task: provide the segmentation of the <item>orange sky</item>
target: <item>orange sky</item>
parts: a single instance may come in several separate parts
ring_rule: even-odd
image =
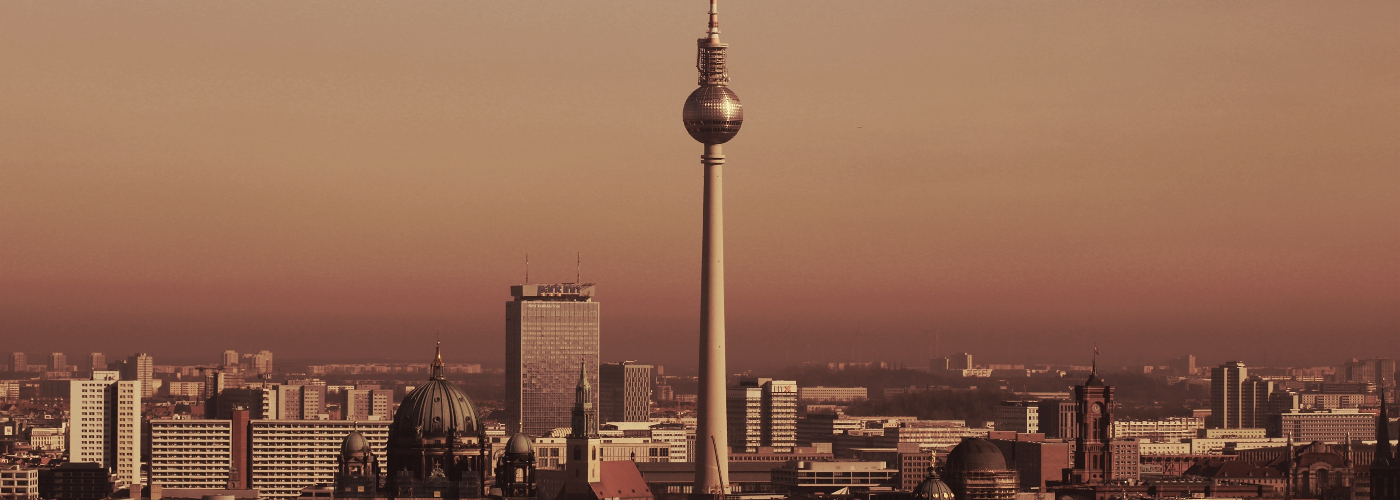
[[[939,349],[1007,361],[1082,362],[1096,340],[1110,363],[1152,363],[1190,351],[1209,361],[1330,363],[1352,356],[1394,355],[1400,317],[1400,43],[1398,2],[729,1],[720,6],[734,88],[746,106],[745,129],[725,148],[730,365],[740,369],[807,360],[882,359],[924,365],[939,331]],[[523,255],[530,251],[534,281],[572,281],[576,251],[603,304],[604,357],[693,367],[698,314],[701,149],[680,127],[680,105],[694,86],[694,41],[704,30],[704,2],[3,2],[0,12],[0,351],[151,353],[160,361],[213,361],[221,349],[274,350],[281,359],[427,359],[433,330],[443,330],[450,358],[500,365],[508,286],[523,280]]]

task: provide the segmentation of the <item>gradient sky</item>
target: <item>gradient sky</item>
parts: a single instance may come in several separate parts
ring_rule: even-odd
[[[887,360],[923,366],[932,354],[965,351],[992,361],[1085,362],[1095,341],[1109,364],[1154,363],[1191,351],[1205,362],[1332,363],[1351,357],[1400,354],[1400,36],[1396,1],[724,1],[720,9],[734,89],[747,107],[743,132],[725,148],[730,367],[740,370],[813,360]],[[0,14],[0,351],[128,354],[148,350],[160,362],[214,362],[219,351],[272,349],[280,360],[428,360],[434,331],[443,330],[448,360],[501,365],[508,286],[522,281],[527,251],[534,282],[573,281],[577,251],[602,303],[604,360],[637,359],[693,370],[698,327],[701,149],[680,126],[681,103],[695,85],[694,42],[705,29],[705,1],[474,2],[336,2],[2,2]]]

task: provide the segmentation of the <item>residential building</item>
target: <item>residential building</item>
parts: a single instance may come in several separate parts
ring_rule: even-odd
[[[596,285],[589,283],[562,283],[511,286],[512,301],[506,303],[506,373],[505,422],[510,432],[523,432],[530,436],[542,436],[558,428],[569,427],[579,364],[583,361],[587,376],[594,387],[598,385],[599,322],[600,304],[593,300]]]
[[[1162,420],[1138,421],[1116,421],[1111,423],[1111,437],[1122,439],[1145,439],[1152,443],[1180,443],[1187,439],[1198,437],[1198,431],[1205,429],[1204,419],[1197,417],[1170,417]]]
[[[350,389],[341,391],[341,412],[343,420],[392,420],[391,412],[393,391],[366,386],[362,388]]]
[[[61,372],[69,371],[66,355],[60,352],[51,353],[48,367],[50,371]]]
[[[12,352],[10,356],[10,371],[15,372],[24,372],[28,371],[27,355],[22,352]]]
[[[240,360],[239,353],[234,350],[225,350],[222,355],[222,361],[221,366],[229,368],[237,368]]]
[[[1125,481],[1131,484],[1137,482],[1140,478],[1140,470],[1141,456],[1139,442],[1135,439],[1112,439],[1108,445],[1110,465],[1108,469],[1108,478],[1115,481]]]
[[[68,450],[71,462],[94,463],[113,471],[113,479],[120,488],[140,480],[142,385],[140,381],[119,380],[121,374],[111,371],[94,371],[90,380],[75,380],[70,382],[70,424]]]
[[[839,413],[810,413],[798,420],[796,424],[797,440],[798,444],[807,445],[818,442],[833,443],[836,435],[842,434],[849,430],[854,430],[862,428],[862,420],[851,418]],[[799,392],[804,388],[799,388]]]
[[[249,453],[251,487],[259,490],[264,498],[279,499],[296,498],[304,487],[333,481],[338,468],[338,459],[342,441],[352,431],[357,431],[367,439],[380,463],[386,463],[386,447],[390,421],[294,420],[264,420],[250,420]]]
[[[728,428],[729,444],[734,452],[755,453],[759,447],[771,447],[778,453],[791,452],[796,445],[797,420],[796,416],[797,396],[796,382],[760,378],[756,379],[742,379],[737,387],[730,387],[727,392]]]
[[[601,422],[646,422],[650,417],[652,366],[628,361],[616,363],[606,363],[599,367],[599,404]]]
[[[995,421],[995,429],[999,431],[1008,431],[1022,433],[1040,433],[1038,413],[1039,406],[1037,401],[1004,401],[996,408]]]
[[[154,395],[155,386],[153,385],[154,365],[153,358],[146,353],[139,353],[129,357],[122,363],[120,376],[122,380],[140,382],[141,397],[148,398]],[[119,476],[117,480],[120,485],[121,478]]]
[[[37,450],[42,450],[46,452],[62,452],[66,451],[67,440],[66,429],[61,427],[32,427],[28,429],[29,437],[29,443]]]
[[[251,368],[256,374],[263,375],[271,374],[274,372],[273,353],[270,351],[264,350],[252,355],[251,364]]]
[[[150,483],[165,488],[220,489],[227,487],[235,468],[241,468],[232,461],[234,443],[232,420],[222,420],[156,419],[149,422],[150,438]]]

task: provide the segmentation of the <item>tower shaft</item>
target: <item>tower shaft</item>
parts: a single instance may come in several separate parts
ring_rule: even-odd
[[[705,153],[702,157],[705,178],[704,185],[701,287],[701,323],[697,425],[696,477],[693,492],[697,494],[728,494],[728,459],[724,291],[724,254],[722,188],[722,168],[725,161],[721,144],[705,144]]]

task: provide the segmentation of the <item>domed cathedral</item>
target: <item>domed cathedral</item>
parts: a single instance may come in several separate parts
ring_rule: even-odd
[[[498,461],[495,472],[495,485],[500,497],[507,498],[533,498],[537,497],[535,455],[532,441],[523,433],[517,433],[508,440],[503,454]]]
[[[338,463],[338,470],[335,477],[334,494],[335,498],[379,498],[379,488],[380,466],[368,440],[357,431],[352,431],[343,439]]]
[[[483,497],[489,471],[490,444],[476,408],[470,398],[445,379],[440,342],[428,382],[407,394],[401,403],[390,426],[387,447],[388,466],[385,495],[396,498],[442,498],[451,499]]]
[[[914,490],[912,496],[913,500],[956,500],[956,496],[948,485],[941,480],[938,476],[935,468],[929,467],[927,476]]]
[[[972,438],[964,440],[949,453],[946,460],[944,477],[947,485],[957,500],[1014,500],[1016,496],[1018,480],[1016,472],[1008,469],[1004,455],[993,443],[981,438]]]

